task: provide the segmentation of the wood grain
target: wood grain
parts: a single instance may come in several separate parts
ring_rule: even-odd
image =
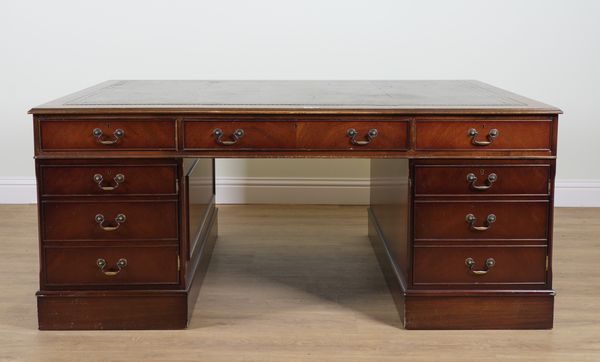
[[[306,122],[298,122],[297,142],[300,149],[347,150],[403,150],[408,149],[408,127],[409,123],[401,118],[399,118],[394,121],[385,122],[372,120],[368,121],[348,121],[344,122],[334,121]],[[369,130],[375,130],[378,132],[376,137],[370,140],[369,144],[363,145],[351,144],[347,131],[352,128],[357,131],[356,141],[361,142],[366,142]]]
[[[595,287],[599,280],[597,236],[600,232],[600,209],[556,209],[555,234],[554,286],[557,291],[554,329],[530,331],[409,331],[398,328],[401,323],[367,239],[365,207],[309,206],[220,206],[220,236],[189,329],[177,331],[128,331],[46,332],[38,331],[35,299],[32,293],[38,286],[37,224],[35,205],[2,206],[0,210],[0,256],[0,287],[3,292],[0,310],[0,361],[97,361],[172,360],[243,361],[412,361],[501,360],[524,361],[597,361],[600,356],[600,289]]]
[[[472,297],[452,296],[437,298],[419,296],[407,298],[406,307],[406,319],[405,328],[410,329],[475,329],[479,330],[488,329],[513,329],[517,320],[519,329],[548,329],[553,327],[553,319],[552,319],[554,303],[553,297],[543,296],[514,296],[492,297],[480,296]]]
[[[546,120],[532,121],[521,121],[517,119],[501,120],[474,119],[466,121],[459,120],[431,121],[424,119],[418,120],[416,128],[416,150],[423,150],[525,150],[551,150],[552,144],[552,124],[549,116]],[[490,140],[487,136],[493,128],[499,132],[497,137]],[[469,136],[469,129],[476,129],[477,136]],[[475,145],[473,142],[491,142],[487,145]]]
[[[125,150],[174,150],[176,146],[176,127],[174,119],[144,119],[130,120],[106,117],[108,118],[64,120],[60,119],[44,120],[40,125],[40,150],[65,151],[89,150],[98,151]],[[96,128],[102,131],[101,141],[115,141],[115,144],[102,144],[92,132]],[[116,130],[124,130],[124,135],[118,139],[113,135]]]
[[[449,162],[445,164],[429,165],[415,164],[415,196],[452,196],[461,195],[475,197],[484,197],[504,195],[539,196],[549,196],[548,183],[550,179],[550,164],[532,164],[531,161],[523,164],[495,164],[490,161],[473,161],[469,164],[456,164],[456,162]],[[469,182],[467,175],[472,174],[477,178],[474,182]],[[492,174],[496,174],[496,179],[491,183],[488,178]],[[486,189],[477,189],[477,187],[489,187]]]
[[[45,247],[45,262],[46,268],[43,283],[44,287],[55,287],[59,286],[66,290],[72,287],[127,286],[143,285],[150,286],[157,284],[168,284],[175,285],[179,283],[178,256],[178,247],[150,245],[131,247],[127,247],[111,245],[106,246],[91,246],[85,244],[80,246],[70,247]],[[112,276],[107,276],[99,268],[96,263],[99,258],[106,260],[105,272],[119,272]],[[119,259],[125,259],[128,264],[119,271],[116,264]]]
[[[169,160],[163,160],[162,164],[150,161],[134,163],[125,162],[121,161],[115,163],[72,162],[68,165],[55,162],[47,162],[40,165],[40,196],[66,196],[70,195],[83,196],[138,195],[176,195],[177,164]],[[118,174],[123,175],[125,181],[119,182],[114,179]],[[94,179],[94,175],[102,175],[101,183]],[[115,189],[106,189],[110,187]]]
[[[296,125],[292,122],[271,122],[267,121],[255,122],[242,122],[234,120],[213,121],[209,120],[201,120],[185,119],[183,122],[183,150],[211,149],[227,151],[225,150],[280,149],[294,149],[296,146]],[[223,132],[222,140],[228,142],[234,140],[232,136],[236,130],[243,130],[244,135],[231,145],[224,145],[217,143],[216,137],[213,132],[217,129],[221,129]]]
[[[174,200],[130,200],[126,201],[101,199],[93,201],[43,201],[41,205],[44,224],[42,235],[43,241],[57,241],[80,240],[95,242],[105,240],[123,241],[128,240],[170,240],[174,243],[178,243],[178,203]],[[125,221],[121,223],[116,222],[116,217],[121,214],[125,216]],[[94,218],[98,215],[104,215],[104,222],[100,223]],[[103,227],[119,227],[114,231],[106,231]]]
[[[38,301],[39,317],[39,329],[58,329],[69,330],[76,323],[79,329],[159,329],[184,328],[187,322],[185,293],[173,293],[162,295],[156,293],[118,296],[113,296],[98,298],[79,296],[74,297],[66,294],[50,294],[40,295]]]
[[[467,239],[483,240],[488,239],[546,239],[548,231],[547,221],[550,203],[546,200],[524,201],[520,200],[508,201],[485,200],[429,201],[416,200],[414,208],[414,234],[416,240],[423,239],[452,239],[456,240]],[[473,225],[477,227],[489,227],[489,229],[481,231],[472,229],[466,217],[469,213],[477,217]],[[496,221],[490,224],[485,220],[490,215],[496,215]]]
[[[527,246],[471,246],[466,247],[454,246],[445,247],[435,246],[418,246],[414,248],[413,282],[414,286],[451,287],[462,287],[469,286],[479,288],[489,285],[504,289],[515,289],[524,288],[535,289],[536,285],[540,288],[546,287],[546,259],[547,249],[545,245]],[[489,270],[486,275],[476,275],[469,271],[465,264],[466,258],[472,258],[476,263],[472,270]],[[494,266],[490,268],[485,268],[485,262],[488,258],[492,258],[496,261]]]

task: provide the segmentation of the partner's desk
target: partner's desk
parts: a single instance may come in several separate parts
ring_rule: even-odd
[[[40,263],[40,289],[37,294],[40,329],[146,329],[185,328],[190,317],[217,238],[217,210],[214,204],[214,158],[318,157],[371,159],[371,187],[368,234],[406,329],[551,328],[553,322],[552,257],[552,228],[558,109],[477,81],[109,81],[33,109],[39,217]]]

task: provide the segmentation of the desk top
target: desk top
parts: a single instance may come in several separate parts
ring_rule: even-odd
[[[473,80],[431,80],[371,81],[222,81],[200,80],[114,80],[101,83],[95,86],[39,106],[29,111],[33,114],[66,114],[155,113],[238,113],[299,114],[362,113],[385,114],[553,114],[563,113],[558,108]]]

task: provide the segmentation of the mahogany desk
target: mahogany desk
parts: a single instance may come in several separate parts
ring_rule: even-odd
[[[39,220],[40,260],[40,289],[37,293],[39,329],[163,329],[186,328],[217,238],[217,212],[214,201],[214,158],[294,157],[370,158],[372,179],[369,214],[369,236],[406,329],[458,329],[551,328],[553,323],[552,256],[552,228],[558,109],[476,81],[109,81],[33,109]]]

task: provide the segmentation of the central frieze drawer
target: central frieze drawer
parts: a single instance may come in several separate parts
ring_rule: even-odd
[[[517,120],[482,120],[478,121],[448,120],[417,120],[416,125],[416,150],[461,150],[476,151],[499,150],[515,150],[550,151],[552,142],[552,124],[550,120],[523,121]]]
[[[44,247],[45,267],[45,281],[47,285],[55,286],[62,285],[124,285],[147,284],[177,284],[179,280],[178,263],[178,246],[142,246],[130,247],[112,246],[108,247],[87,245],[83,247]]]
[[[132,201],[119,202],[93,201],[88,202],[74,201],[42,201],[43,233],[44,241],[93,240],[135,240],[139,239],[164,240],[177,240],[178,234],[177,201],[154,200]]]
[[[414,212],[414,231],[416,242],[420,239],[520,239],[547,239],[549,202],[545,200],[537,201],[447,201],[437,200],[435,201],[415,201]]]
[[[184,150],[213,150],[218,149],[229,150],[260,150],[279,149],[314,150],[407,150],[409,146],[409,121],[327,121],[234,121],[192,120],[186,119],[183,126]]]
[[[408,140],[409,126],[408,121],[315,121],[311,122],[298,122],[298,147],[302,149],[313,150],[405,150],[409,148]]]
[[[546,264],[547,246],[513,246],[457,247],[421,246],[414,248],[414,260],[413,279],[415,285],[438,284],[470,284],[474,285],[506,283],[525,284],[546,284]]]
[[[207,149],[218,149],[229,150],[252,149],[256,150],[265,149],[294,149],[296,145],[295,123],[287,121],[234,121],[191,120],[185,119],[183,125],[184,150]]]
[[[40,146],[42,150],[55,151],[66,151],[87,150],[100,151],[123,150],[176,150],[176,125],[174,120],[160,120],[156,119],[142,120],[110,119],[66,120],[59,120],[41,119],[39,123]]]

